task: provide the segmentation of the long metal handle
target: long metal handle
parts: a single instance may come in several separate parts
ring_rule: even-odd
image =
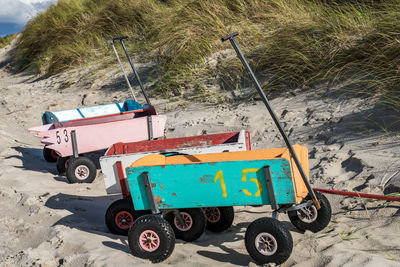
[[[148,105],[151,105],[151,103],[144,89],[144,87],[136,70],[129,54],[127,50],[123,41],[123,39],[120,39],[120,42],[128,60],[131,67],[138,82],[140,86],[142,92],[145,98]]]
[[[320,204],[307,178],[298,158],[288,137],[284,131],[275,113],[271,107],[268,100],[259,83],[254,74],[237,44],[234,38],[239,33],[235,32],[221,38],[222,42],[229,40],[246,70],[248,74],[254,83],[257,90],[269,112],[284,140],[290,152],[290,153],[294,160],[296,165],[307,188],[317,209],[320,209]]]
[[[124,67],[121,61],[117,51],[114,44],[114,39],[107,42],[112,46],[112,47],[116,56],[122,71],[129,88],[133,97],[135,101],[137,101],[131,85],[127,75]]]

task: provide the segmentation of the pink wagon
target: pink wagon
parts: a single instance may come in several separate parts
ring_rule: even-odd
[[[66,110],[53,112],[47,111],[42,115],[43,126],[32,127],[29,131],[36,132],[38,137],[42,138],[41,142],[45,145],[43,151],[44,158],[50,162],[57,162],[57,168],[60,173],[66,173],[67,180],[71,183],[90,183],[96,178],[96,166],[92,160],[80,154],[104,150],[119,142],[135,142],[153,139],[163,137],[165,128],[166,116],[158,114],[154,106],[152,106],[129,55],[123,42],[128,37],[119,37],[109,41],[116,55],[134,100],[126,100],[125,102]],[[119,40],[135,75],[147,104],[142,105],[137,102],[127,75],[115,48],[114,42]]]

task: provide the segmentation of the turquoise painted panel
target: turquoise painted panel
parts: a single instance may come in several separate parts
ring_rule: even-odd
[[[137,102],[133,100],[127,100],[124,102],[101,105],[86,107],[82,107],[75,109],[51,112],[47,111],[43,113],[42,118],[43,124],[49,124],[55,122],[66,122],[68,121],[95,117],[122,113],[126,111],[131,111],[143,109],[143,106]]]
[[[186,164],[143,167],[132,167],[126,169],[128,183],[135,209],[139,210],[150,209],[142,173],[147,172],[153,185],[153,190],[157,204],[160,209],[224,206],[259,205],[266,205],[270,203],[263,167],[269,165],[271,170],[273,185],[278,204],[291,204],[295,203],[295,197],[289,162],[285,159],[274,159],[270,160],[236,161],[208,163]]]

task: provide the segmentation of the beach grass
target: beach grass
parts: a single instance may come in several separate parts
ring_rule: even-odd
[[[295,88],[311,88],[317,84],[339,85],[344,91],[355,94],[379,95],[382,103],[400,109],[400,2],[395,0],[380,1],[366,0],[338,1],[330,0],[216,0],[204,1],[182,0],[117,0],[113,1],[97,0],[64,0],[30,21],[22,32],[17,48],[18,70],[30,69],[42,74],[51,75],[77,65],[86,64],[94,59],[109,57],[111,53],[106,44],[106,40],[119,35],[127,35],[131,37],[127,43],[129,49],[138,59],[156,62],[158,77],[154,84],[156,92],[166,96],[181,95],[211,74],[232,90],[244,76],[243,68],[236,57],[220,57],[214,70],[206,62],[220,52],[231,48],[229,44],[221,44],[220,37],[233,31],[239,31],[238,41],[251,65],[262,79],[264,91],[289,90]]]
[[[10,34],[12,35],[7,35],[3,37],[0,37],[0,48],[3,48],[8,45],[16,38],[17,34]]]

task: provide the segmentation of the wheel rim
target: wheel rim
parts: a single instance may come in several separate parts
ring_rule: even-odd
[[[278,246],[278,244],[275,238],[271,234],[264,232],[259,234],[258,234],[255,239],[255,246],[258,252],[266,256],[270,256],[276,253]]]
[[[158,235],[154,231],[150,230],[145,230],[147,231],[142,232],[139,237],[139,243],[142,249],[148,252],[153,252],[158,249],[158,248],[160,245],[160,239]]]
[[[310,223],[314,222],[317,218],[318,214],[318,212],[315,206],[313,205],[303,208],[307,211],[307,214],[303,214],[302,212],[298,211],[297,210],[297,215],[301,221],[305,222],[306,223]]]
[[[205,208],[204,211],[206,218],[208,222],[215,223],[219,221],[221,217],[221,213],[219,208],[215,207],[210,207],[212,208]]]
[[[67,160],[66,158],[64,165],[64,166],[66,170],[70,161],[70,158],[68,158]]]
[[[88,178],[90,173],[90,171],[88,167],[84,165],[79,165],[75,170],[75,177],[80,180],[83,180]]]
[[[191,228],[193,224],[193,220],[189,213],[184,212],[180,212],[180,214],[183,220],[183,225],[179,222],[178,218],[175,217],[174,219],[174,223],[176,228],[181,231],[187,231]]]
[[[125,230],[129,229],[131,225],[132,225],[134,220],[132,214],[127,211],[121,211],[117,213],[115,217],[115,223],[120,229]]]
[[[51,156],[55,159],[56,159],[60,156],[53,150],[51,150]]]

